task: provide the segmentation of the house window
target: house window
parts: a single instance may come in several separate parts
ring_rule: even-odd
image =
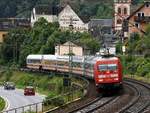
[[[2,37],[5,37],[6,35],[7,34],[3,34]]]
[[[118,8],[118,14],[121,14],[121,8]]]
[[[149,7],[149,3],[146,3],[146,7]]]
[[[126,16],[127,12],[127,8],[124,8],[124,13]]]
[[[135,23],[135,27],[140,28],[140,24],[139,23]]]
[[[144,13],[141,13],[142,17],[144,17]]]
[[[138,17],[144,17],[145,15],[143,12],[142,13],[138,13]]]
[[[122,24],[122,20],[120,19],[118,19],[117,22],[117,24]]]
[[[35,18],[34,13],[33,15],[33,21]]]
[[[141,13],[138,13],[138,17],[141,17]]]

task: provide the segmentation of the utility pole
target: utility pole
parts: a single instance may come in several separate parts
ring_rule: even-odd
[[[64,78],[63,82],[64,86],[71,86],[71,82],[72,68],[72,56],[71,47],[74,45],[71,45],[71,39],[69,39],[69,45],[68,43],[69,49],[69,54],[68,52],[69,58],[69,65],[68,72],[70,73],[65,77]],[[69,29],[71,32],[72,34],[73,32],[73,25],[72,21],[73,21],[71,16],[70,20]],[[71,38],[71,37],[70,36],[70,38]],[[69,78],[68,76],[69,75]],[[70,88],[70,90],[71,90],[71,89]],[[69,98],[69,97],[68,96],[68,98]]]
[[[71,49],[72,45],[71,44],[71,39],[69,42],[69,75],[71,78],[72,68],[72,53]],[[71,16],[70,21],[70,23],[69,28],[71,32],[72,33],[73,33],[73,20]],[[71,35],[72,35],[73,34],[71,34]],[[71,36],[71,38],[72,38],[72,37]]]

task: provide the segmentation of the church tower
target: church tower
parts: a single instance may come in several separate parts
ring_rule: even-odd
[[[121,30],[122,30],[122,26],[123,20],[127,18],[130,14],[130,12],[131,0],[114,0],[114,26],[116,31]]]

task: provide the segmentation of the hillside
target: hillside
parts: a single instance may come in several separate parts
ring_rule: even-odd
[[[62,5],[69,2],[79,14],[80,15],[85,15],[94,17],[99,18],[110,18],[112,17],[113,5],[113,0],[22,0],[11,0],[13,1],[7,0],[0,0],[0,18],[13,17],[30,17],[30,13],[33,7],[40,4],[48,4],[53,3],[55,4],[60,3]],[[142,0],[133,0],[134,4]]]

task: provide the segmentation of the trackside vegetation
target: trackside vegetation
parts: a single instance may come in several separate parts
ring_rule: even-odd
[[[5,107],[5,103],[4,99],[0,97],[0,111],[2,111]]]
[[[0,72],[0,82],[2,83],[6,81],[10,81],[15,83],[17,88],[24,89],[25,86],[33,86],[38,93],[46,95],[46,97],[43,104],[44,106],[44,110],[52,109],[55,107],[64,105],[76,99],[82,98],[84,96],[83,87],[88,83],[84,81],[85,80],[75,78],[75,77],[70,78],[71,80],[71,84],[66,86],[65,84],[64,86],[64,79],[63,75],[55,75],[54,73],[48,74],[35,73],[31,72],[13,71],[9,68],[8,68]],[[76,85],[77,84],[79,85]]]
[[[117,44],[117,48],[118,56],[121,58],[124,70],[124,74],[127,75],[129,75],[140,80],[144,80],[143,78],[147,79],[144,81],[149,81],[150,83],[150,25],[148,25],[146,31],[145,35],[142,35],[142,36],[136,33],[130,35],[132,36],[126,41],[126,51],[125,55],[120,55],[123,54],[121,51],[122,44],[120,43]]]
[[[64,90],[63,83],[63,76],[61,76],[53,74],[47,74],[46,76],[46,74],[25,72],[17,71],[13,71],[10,69],[6,69],[8,70],[0,74],[0,82],[9,81],[11,81],[15,83],[17,88],[24,89],[25,86],[29,86],[30,85],[35,87],[37,92],[48,95],[52,95],[50,96],[52,97],[62,94],[66,92],[68,92],[68,90]],[[77,81],[79,80],[72,79],[72,81],[74,81],[78,83],[82,83],[82,81]]]

